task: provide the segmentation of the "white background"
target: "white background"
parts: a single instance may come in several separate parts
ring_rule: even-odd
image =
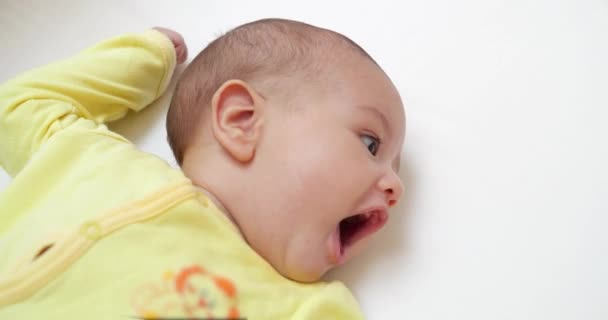
[[[66,57],[102,39],[128,31],[137,31],[156,25],[171,27],[184,34],[193,56],[218,34],[245,22],[264,17],[282,17],[301,20],[344,33],[363,46],[387,70],[404,97],[408,117],[402,176],[407,187],[404,201],[393,214],[390,225],[379,234],[368,252],[329,276],[345,281],[354,291],[369,319],[563,319],[608,320],[608,134],[608,0],[518,0],[514,1],[462,0],[333,2],[327,1],[83,1],[1,0],[0,5],[0,82],[31,67]],[[145,149],[170,160],[164,128],[166,100],[112,127]],[[0,175],[0,189],[8,185],[9,178]]]

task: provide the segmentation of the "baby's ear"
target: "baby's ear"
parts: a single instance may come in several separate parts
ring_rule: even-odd
[[[262,123],[262,115],[264,100],[259,94],[245,82],[240,80],[229,80],[224,83],[215,93],[212,99],[212,128],[214,136],[227,152],[237,161],[244,163],[251,161],[254,156],[260,134]]]

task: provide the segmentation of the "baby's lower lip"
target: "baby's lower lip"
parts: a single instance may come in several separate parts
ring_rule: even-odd
[[[344,263],[345,257],[342,251],[340,239],[340,229],[338,225],[329,238],[327,243],[328,251],[328,259],[331,264],[335,265],[339,265]]]

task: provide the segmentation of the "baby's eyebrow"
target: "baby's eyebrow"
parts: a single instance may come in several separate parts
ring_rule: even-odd
[[[376,117],[380,119],[382,123],[384,128],[390,133],[391,133],[391,129],[389,125],[389,123],[385,115],[376,108],[368,106],[361,106],[362,109],[372,114]]]

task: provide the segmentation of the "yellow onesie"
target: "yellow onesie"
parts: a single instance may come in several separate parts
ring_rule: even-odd
[[[159,32],[151,30],[140,34],[128,34],[101,43],[69,59],[28,72],[0,86],[0,165],[14,177],[11,185],[0,193],[0,319],[86,319],[173,318],[312,319],[363,319],[358,305],[348,290],[340,282],[303,284],[282,277],[244,241],[231,223],[183,174],[156,156],[139,151],[125,138],[109,130],[104,123],[123,117],[129,109],[139,111],[159,97],[168,86],[175,64],[175,53],[171,42]]]

